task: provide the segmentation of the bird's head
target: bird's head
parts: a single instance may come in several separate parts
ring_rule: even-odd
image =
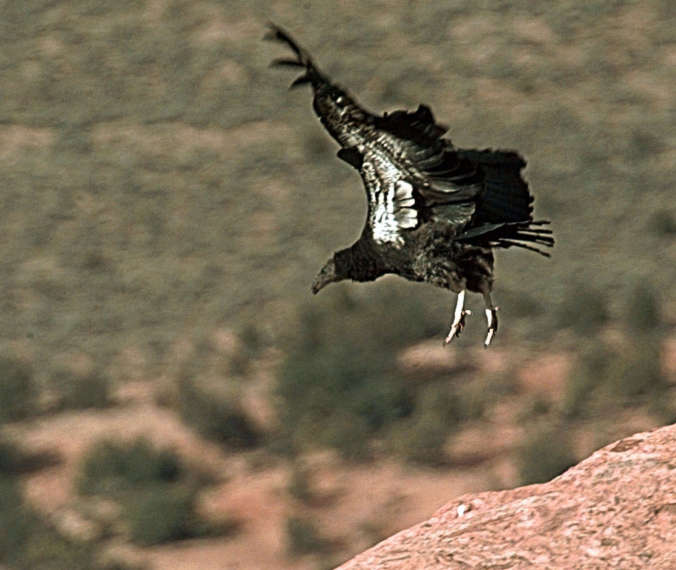
[[[315,278],[312,285],[312,290],[313,294],[318,293],[322,288],[331,283],[341,281],[347,279],[360,280],[358,276],[353,272],[355,268],[353,247],[340,250],[335,252],[324,265]]]
[[[350,247],[335,252],[333,256],[326,262],[315,278],[312,285],[312,291],[315,295],[328,284],[348,279],[360,282],[371,281],[388,272],[378,258],[373,256],[368,245],[364,245],[361,239]]]
[[[312,284],[311,290],[313,294],[317,294],[322,288],[329,284],[343,279],[344,277],[338,276],[336,269],[335,257],[333,255],[325,264],[316,276]]]

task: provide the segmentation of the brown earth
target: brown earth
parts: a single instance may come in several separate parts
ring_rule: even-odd
[[[676,424],[649,432],[640,433],[608,445],[562,475],[547,483],[503,491],[464,495],[447,504],[428,520],[396,534],[341,566],[341,570],[484,568],[524,568],[533,566],[551,568],[676,568],[676,458]]]
[[[353,465],[330,453],[315,453],[304,458],[303,466],[312,491],[312,500],[305,504],[292,496],[289,491],[293,468],[289,463],[255,454],[230,453],[198,436],[169,409],[158,406],[154,396],[158,383],[151,381],[127,382],[116,394],[118,405],[108,409],[64,412],[13,426],[7,432],[21,440],[25,450],[58,458],[54,463],[23,478],[23,486],[30,503],[52,521],[65,535],[84,540],[99,535],[103,520],[120,515],[97,512],[111,506],[77,496],[75,483],[82,455],[91,445],[104,438],[131,440],[141,435],[159,446],[172,448],[190,465],[210,475],[217,482],[202,493],[199,503],[200,512],[211,520],[235,520],[239,528],[233,536],[183,541],[151,548],[134,547],[122,535],[113,537],[103,549],[111,559],[143,564],[156,569],[199,568],[203,570],[230,568],[267,568],[301,570],[317,568],[318,560],[313,556],[294,557],[289,555],[285,524],[288,518],[298,516],[312,520],[323,536],[338,546],[344,558],[394,532],[422,520],[442,504],[444,498],[491,487],[498,482],[490,463],[455,469],[452,473],[403,465],[396,460],[383,460],[377,464]]]
[[[319,533],[333,545],[331,559],[334,564],[402,529],[421,522],[451,498],[488,489],[502,489],[516,486],[520,479],[515,457],[526,430],[520,417],[526,399],[546,395],[533,379],[533,368],[541,367],[550,390],[559,393],[571,356],[562,352],[537,359],[524,357],[527,364],[515,372],[517,392],[506,395],[479,420],[468,422],[447,443],[446,452],[454,468],[437,470],[406,465],[393,458],[381,457],[377,462],[361,465],[348,463],[329,452],[315,452],[297,460],[296,465],[260,452],[231,453],[199,436],[170,409],[157,404],[163,388],[162,380],[127,381],[115,393],[116,406],[100,410],[72,411],[51,414],[6,428],[29,451],[59,458],[42,469],[27,474],[23,479],[27,499],[66,535],[85,540],[101,535],[109,520],[119,519],[119,509],[105,502],[93,501],[77,495],[75,482],[83,453],[100,438],[128,439],[143,436],[160,446],[173,448],[186,463],[210,475],[213,483],[200,494],[200,513],[212,520],[235,520],[239,527],[235,535],[183,541],[151,548],[133,547],[119,531],[100,545],[111,558],[146,564],[150,568],[272,568],[302,570],[328,564],[314,555],[290,556],[285,522],[292,516],[312,521]],[[567,475],[549,484],[501,492],[465,495],[441,510],[434,519],[464,530],[460,522],[477,521],[492,529],[490,521],[514,503],[533,515],[534,525],[544,516],[553,530],[558,511],[547,502],[564,496],[557,486]],[[400,355],[401,368],[415,370],[415,378],[445,371],[461,371],[471,365],[482,374],[504,372],[511,368],[506,353],[482,351],[468,360],[449,351],[435,353],[439,343],[412,347]],[[656,419],[633,410],[620,411],[603,433],[583,426],[572,434],[577,456],[582,457],[604,442],[658,425]],[[270,413],[264,406],[272,378],[263,366],[243,399],[249,413],[269,429]],[[305,501],[293,495],[294,470],[301,468],[312,496]],[[237,349],[231,337],[224,333],[214,336],[214,341],[225,354]],[[576,469],[582,468],[600,454],[619,459],[628,455],[602,451]],[[458,505],[468,505],[462,521],[456,519]],[[75,366],[87,370],[87,362],[72,358]],[[567,505],[574,518],[579,506]],[[490,542],[490,530],[478,532]],[[673,370],[673,364],[668,358],[664,370]],[[427,528],[419,525],[412,528],[423,534]],[[504,519],[518,529],[521,523]],[[571,529],[562,523],[560,533]]]

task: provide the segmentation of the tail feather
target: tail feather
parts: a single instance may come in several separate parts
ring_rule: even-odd
[[[507,248],[514,246],[537,252],[543,256],[550,257],[548,253],[530,244],[552,247],[555,242],[551,230],[541,227],[550,223],[548,220],[522,220],[524,221],[493,224],[484,224],[471,228],[460,235],[455,239],[468,241],[481,246]]]
[[[500,247],[508,248],[513,245],[539,254],[545,257],[551,257],[551,254],[538,248],[529,245],[524,243],[508,240],[503,240],[499,246]]]

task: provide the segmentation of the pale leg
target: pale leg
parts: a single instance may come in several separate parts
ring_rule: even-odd
[[[465,316],[471,314],[470,310],[464,310],[465,289],[457,294],[457,300],[454,313],[454,318],[449,332],[444,342],[447,344],[451,342],[455,337],[460,335],[465,325]]]
[[[498,329],[498,320],[497,315],[498,307],[493,306],[492,300],[489,293],[484,293],[484,299],[486,307],[485,312],[487,320],[487,334],[484,343],[484,347],[488,347],[490,344]]]

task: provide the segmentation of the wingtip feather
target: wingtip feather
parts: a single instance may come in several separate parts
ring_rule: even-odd
[[[301,61],[284,58],[277,58],[270,63],[268,67],[287,67],[304,68],[305,66]]]
[[[295,79],[290,85],[289,88],[290,90],[308,83],[311,83],[312,79],[306,74],[304,74]]]

